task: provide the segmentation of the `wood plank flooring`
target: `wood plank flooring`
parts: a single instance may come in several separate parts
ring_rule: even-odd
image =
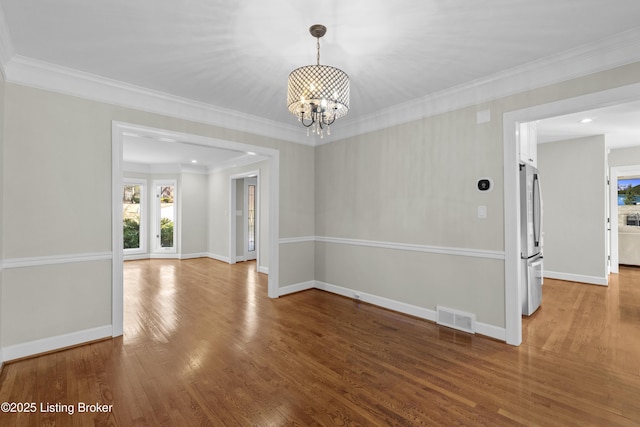
[[[421,320],[313,289],[273,300],[267,297],[267,277],[254,272],[255,263],[227,264],[208,259],[186,260],[145,260],[125,263],[125,336],[5,365],[0,380],[0,402],[35,402],[39,409],[34,413],[0,413],[0,426],[270,426],[293,425],[351,426],[476,425],[498,426],[521,425],[568,425],[621,426],[640,425],[640,269],[625,268],[607,288],[545,279],[543,307],[523,324],[524,344],[516,348],[488,338],[461,333]],[[108,413],[78,412],[78,403],[113,405]],[[40,404],[61,404],[59,412],[42,412]]]

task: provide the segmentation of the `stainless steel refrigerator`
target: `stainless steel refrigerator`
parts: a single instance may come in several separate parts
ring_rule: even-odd
[[[521,235],[521,251],[522,275],[521,279],[522,313],[529,316],[539,308],[542,302],[543,259],[542,252],[542,202],[538,170],[533,166],[526,164],[520,164]]]

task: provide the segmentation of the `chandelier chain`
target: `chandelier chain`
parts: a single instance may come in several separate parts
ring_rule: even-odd
[[[321,38],[317,37],[317,65],[320,65],[320,39]]]

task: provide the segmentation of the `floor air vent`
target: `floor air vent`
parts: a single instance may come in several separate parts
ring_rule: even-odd
[[[475,314],[463,312],[444,307],[437,306],[437,324],[445,326],[470,333],[475,333]]]

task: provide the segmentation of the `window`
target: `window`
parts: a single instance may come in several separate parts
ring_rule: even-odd
[[[125,180],[123,187],[123,209],[122,213],[123,219],[123,248],[125,253],[136,253],[145,252],[146,248],[145,217],[144,207],[145,201],[145,186],[143,181]]]
[[[176,229],[175,225],[176,217],[176,186],[174,181],[172,182],[154,182],[155,194],[156,201],[155,206],[154,226],[155,240],[154,250],[164,252],[176,252]]]

